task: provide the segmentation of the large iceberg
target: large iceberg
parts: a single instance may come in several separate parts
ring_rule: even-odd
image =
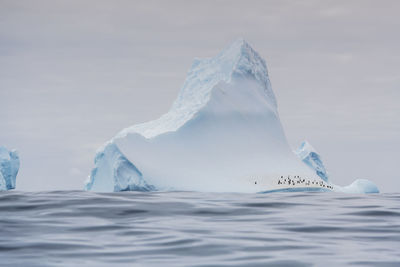
[[[153,121],[135,125],[123,130],[99,149],[95,158],[95,166],[85,185],[85,190],[109,192],[131,190],[145,191],[154,190],[181,190],[219,192],[263,192],[284,190],[301,191],[320,191],[334,190],[334,187],[321,177],[293,153],[287,142],[278,114],[276,98],[272,90],[265,61],[243,39],[234,42],[213,58],[195,59],[179,94],[168,113]]]
[[[6,190],[15,189],[16,185],[16,178],[19,168],[20,163],[18,154],[16,150],[8,151],[4,146],[0,146],[0,191],[2,190]]]
[[[95,158],[95,166],[85,186],[86,190],[102,191],[141,190],[185,190],[227,192],[257,192],[273,189],[277,186],[277,179],[282,176],[307,176],[317,180],[321,180],[293,154],[286,140],[279,118],[276,99],[272,90],[265,61],[243,40],[238,40],[229,46],[214,58],[195,59],[182,88],[170,111],[156,120],[132,126],[123,130],[101,148]]]

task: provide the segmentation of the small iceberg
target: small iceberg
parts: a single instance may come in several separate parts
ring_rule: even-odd
[[[10,150],[12,151],[7,150],[4,146],[0,146],[0,191],[15,189],[16,185],[16,177],[18,173],[20,164],[19,156],[17,151],[15,150]]]

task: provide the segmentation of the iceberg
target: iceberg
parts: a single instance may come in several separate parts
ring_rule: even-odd
[[[306,142],[295,154],[288,144],[279,117],[276,98],[272,90],[265,60],[245,41],[238,39],[213,58],[195,59],[188,73],[185,81],[175,101],[168,112],[155,120],[131,126],[121,131],[98,150],[94,159],[95,166],[85,184],[84,189],[90,191],[111,192],[132,190],[137,191],[168,191],[243,192],[248,193],[286,191],[336,191],[335,186],[329,182],[326,170],[318,153]],[[344,192],[363,187],[364,183],[357,182],[354,186],[339,189]]]
[[[308,166],[313,170],[315,171],[318,176],[326,182],[330,182],[328,180],[328,175],[320,156],[312,146],[306,141],[305,140],[295,152],[300,159]]]
[[[245,40],[241,39],[234,42],[213,58],[195,59],[177,98],[169,111],[158,119],[129,127],[123,130],[99,149],[95,158],[95,166],[85,186],[86,190],[111,192],[125,190],[185,190],[219,192],[260,192],[279,188],[278,179],[282,176],[306,176],[316,180],[322,180],[293,154],[288,144],[279,118],[276,99],[272,89],[265,61],[260,56]]]
[[[18,173],[20,163],[19,158],[18,152],[16,150],[8,151],[4,146],[0,146],[0,191],[5,190],[15,189],[16,185],[16,177]]]

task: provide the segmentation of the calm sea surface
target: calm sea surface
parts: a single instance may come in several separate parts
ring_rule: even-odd
[[[185,192],[151,193],[128,192],[103,194],[78,191],[32,192],[0,192],[0,265],[7,266],[224,266],[400,266],[400,194],[353,195],[332,193],[281,193],[259,194],[226,194]]]

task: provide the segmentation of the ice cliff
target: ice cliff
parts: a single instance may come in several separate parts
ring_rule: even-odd
[[[306,141],[305,140],[295,152],[301,160],[313,170],[315,171],[318,176],[326,182],[328,182],[328,175],[320,156],[312,146]]]
[[[183,190],[217,192],[262,192],[286,189],[288,183],[298,191],[309,182],[309,191],[330,189],[322,162],[312,157],[304,164],[292,151],[288,144],[279,119],[276,99],[272,89],[265,61],[260,56],[248,43],[241,39],[234,42],[213,58],[195,59],[177,98],[168,112],[158,119],[129,127],[123,130],[99,149],[95,158],[95,165],[85,185],[85,190],[108,192],[130,190],[146,191],[153,190]],[[299,177],[307,177],[307,181]]]
[[[19,168],[20,163],[18,154],[16,150],[8,151],[5,147],[1,146],[0,147],[0,191],[2,190],[6,190],[15,189],[16,185],[16,178]]]

